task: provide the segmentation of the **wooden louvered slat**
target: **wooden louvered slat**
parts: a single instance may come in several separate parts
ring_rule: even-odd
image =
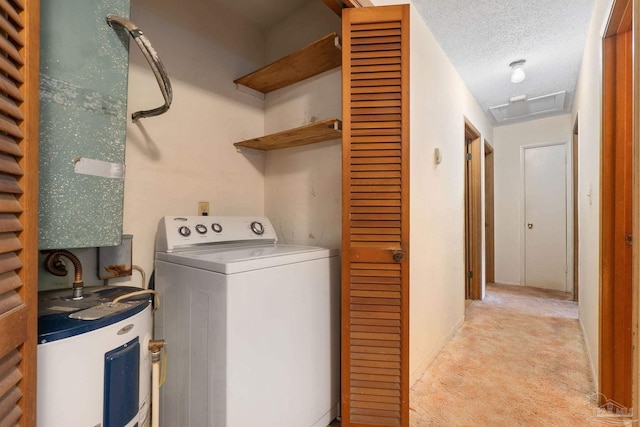
[[[18,176],[22,176],[23,172],[18,163],[16,159],[12,156],[4,155],[0,153],[0,173],[3,173]]]
[[[24,3],[20,0],[11,0],[15,7],[18,11],[21,11],[25,9]]]
[[[355,194],[361,194],[362,192],[373,193],[396,194],[401,188],[401,179],[397,178],[362,179],[356,178],[351,180],[352,188]]]
[[[4,132],[18,139],[23,139],[24,135],[22,131],[18,126],[16,122],[6,117],[0,116],[0,131]]]
[[[392,44],[398,48],[401,40],[400,36],[366,36],[359,32],[358,35],[363,37],[354,37],[352,40],[352,46],[353,51],[358,51],[359,48],[355,48],[355,46],[365,45],[372,46],[376,46],[380,44]],[[367,49],[368,51],[372,49]]]
[[[408,263],[406,257],[400,261],[394,260],[394,253],[408,249],[408,11],[404,5],[369,10],[347,10],[343,17],[343,83],[344,93],[343,116],[343,210],[343,327],[343,426],[408,426]]]
[[[385,93],[399,93],[401,88],[400,86],[396,85],[391,85],[389,86],[368,86],[352,87],[351,90],[352,94],[364,94]],[[376,61],[379,59],[371,59],[371,61]]]
[[[0,70],[8,75],[12,79],[17,83],[20,84],[24,82],[24,80],[17,67],[14,63],[5,57],[0,55]]]
[[[5,253],[17,251],[22,249],[22,244],[15,234],[16,233],[2,233],[0,236],[0,253]]]
[[[14,101],[11,100],[0,94],[0,114],[5,114],[10,116],[14,119],[21,120],[25,117],[22,117],[22,113]]]
[[[379,21],[374,23],[359,23],[352,29],[350,33],[351,37],[357,37],[357,34],[362,32],[369,31],[377,31],[387,29],[401,29],[401,25],[397,22],[391,21],[386,22],[382,21]]]
[[[8,391],[5,395],[0,398],[0,420],[6,421],[8,417],[11,418],[12,414],[16,407],[16,404],[22,396],[22,392],[18,387],[14,387]],[[11,421],[15,422],[17,418]],[[20,414],[18,412],[18,417]]]
[[[380,52],[389,51],[396,53],[400,49],[401,43],[387,43],[383,40],[381,43],[375,44],[365,44],[353,46],[352,49],[353,52],[365,52],[368,54],[375,51],[378,55]]]
[[[401,32],[399,27],[396,27],[387,29],[363,30],[355,31],[352,34],[352,39],[364,38],[379,37],[396,36],[400,36]]]
[[[385,58],[364,58],[353,61],[353,68],[376,67],[377,71],[388,71],[401,70],[400,62],[400,58],[394,57],[387,57]],[[380,88],[369,88],[369,92],[364,89],[359,89],[359,91],[354,91],[351,93],[357,93],[394,92],[396,91],[392,89],[385,89],[385,86]],[[393,67],[391,70],[382,68],[384,67]]]
[[[390,403],[379,400],[373,400],[373,401],[366,399],[358,399],[354,402],[352,402],[352,407],[357,408],[362,408],[383,410],[394,411],[400,411],[400,402],[398,398],[396,403]]]
[[[8,312],[4,313],[0,315],[0,354],[6,354],[15,349],[24,342],[24,335],[26,335],[26,331],[27,308],[24,304]],[[6,390],[2,390],[6,380],[6,377],[12,375],[8,374],[0,377],[0,395],[4,394]],[[13,383],[9,380],[8,387]]]
[[[393,404],[394,403],[400,405],[400,400],[399,396],[382,396],[363,394],[364,395],[356,394],[351,394],[351,401],[366,402],[376,402]]]
[[[24,42],[22,38],[16,29],[10,21],[0,14],[0,30],[5,32],[12,40],[15,45],[20,47],[24,46]]]
[[[14,365],[4,374],[0,380],[0,396],[4,395],[10,390],[22,379],[22,375],[20,371]]]
[[[0,49],[3,53],[7,55],[16,63],[20,65],[24,65],[24,60],[11,40],[4,36],[0,32]]]
[[[0,376],[2,376],[8,372],[12,369],[21,361],[22,357],[19,351],[13,350],[0,360]]]
[[[358,149],[352,150],[352,157],[355,158],[363,157],[378,158],[393,158],[395,161],[401,157],[401,150],[361,150],[365,147],[358,147]],[[353,124],[352,129],[358,126],[358,124]],[[368,125],[374,126],[376,124],[368,123]],[[382,122],[381,125],[385,125]]]
[[[1,94],[0,95],[0,112],[10,116],[15,119],[23,121],[24,117],[17,104],[15,101]]]
[[[16,157],[22,157],[23,153],[22,151],[16,142],[14,138],[11,138],[4,135],[0,134],[0,152],[12,155]]]
[[[15,215],[11,214],[0,214],[0,233],[15,232],[22,231],[23,227],[19,220]]]
[[[356,94],[352,95],[352,100],[357,101],[382,100],[395,99],[401,99],[401,95],[396,92],[378,92],[376,93],[364,93]]]
[[[370,73],[358,74],[351,77],[355,80],[384,79],[396,79],[400,78],[400,71],[378,71],[380,72]]]
[[[15,308],[21,305],[22,301],[19,295],[14,291],[13,291],[0,295],[0,312],[6,312]]]
[[[375,115],[358,115],[353,117],[353,123],[362,122],[382,122],[397,121],[401,119],[400,114],[377,114]]]
[[[23,191],[21,187],[17,181],[15,177],[11,176],[5,175],[0,174],[0,193],[21,194]]]
[[[16,270],[22,267],[22,261],[14,252],[10,253],[0,254],[0,274],[11,272],[12,270]]]
[[[13,21],[13,25],[18,29],[24,28],[24,24],[20,16],[16,10],[16,8],[11,5],[7,0],[0,0],[0,10],[6,13],[11,20]],[[24,9],[24,6],[19,2],[13,2],[16,4],[18,9]]]
[[[13,194],[6,194],[0,193],[0,212],[11,213],[20,213],[23,211],[22,207],[18,201]]]
[[[20,406],[14,406],[14,407],[11,411],[0,423],[0,427],[13,427],[17,426],[16,422],[18,421],[23,414],[21,409]]]
[[[9,272],[7,273],[0,274],[0,293],[5,293],[18,288],[22,286],[22,282],[18,276],[15,272]]]
[[[352,291],[363,290],[385,290],[395,292],[400,292],[400,286],[390,286],[394,284],[387,282],[383,284],[378,284],[379,276],[375,276],[374,278],[368,278],[370,279],[362,278],[358,278],[362,280],[358,280],[354,277],[350,286]]]

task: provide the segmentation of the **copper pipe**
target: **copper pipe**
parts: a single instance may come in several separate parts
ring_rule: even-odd
[[[42,251],[49,254],[45,260],[45,267],[48,272],[57,276],[66,276],[68,272],[60,257],[65,257],[71,261],[74,267],[73,299],[83,299],[83,291],[82,266],[79,258],[69,251],[62,249],[56,249],[58,250]]]

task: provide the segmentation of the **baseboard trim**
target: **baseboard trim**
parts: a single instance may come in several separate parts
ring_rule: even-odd
[[[592,377],[592,381],[594,385],[594,391],[599,391],[599,379],[596,367],[594,363],[594,359],[590,351],[590,347],[586,332],[581,317],[578,318],[579,323],[582,333],[584,342],[589,364],[591,371]]]
[[[518,286],[522,286],[522,285],[518,280],[517,282],[505,280],[497,279],[495,279],[494,283],[499,284],[509,285]]]
[[[418,365],[410,374],[410,385],[411,387],[423,376],[427,369],[437,356],[442,350],[456,334],[461,327],[464,322],[464,315],[454,326],[443,338],[433,351],[421,362]]]

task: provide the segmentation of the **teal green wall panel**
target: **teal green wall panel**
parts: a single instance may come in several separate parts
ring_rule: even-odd
[[[117,173],[109,173],[109,163],[116,172],[124,168],[125,151],[129,37],[125,31],[116,31],[107,24],[105,17],[110,13],[129,18],[130,0],[56,0],[41,2],[40,138],[39,249],[92,247],[118,245],[121,239],[124,186],[123,177]],[[80,163],[106,165],[108,169],[89,168],[89,174],[75,172],[74,167],[80,158]]]

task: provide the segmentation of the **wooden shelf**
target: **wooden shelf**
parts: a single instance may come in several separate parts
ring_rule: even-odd
[[[339,16],[342,17],[342,11],[344,8],[365,7],[372,7],[375,5],[369,0],[323,0],[324,3]]]
[[[340,66],[342,61],[340,42],[339,36],[334,32],[297,51],[245,76],[236,79],[234,83],[245,86],[263,93],[267,93],[298,82],[313,76]]]
[[[268,150],[284,148],[310,144],[335,139],[339,139],[342,137],[341,126],[341,121],[336,118],[329,118],[312,124],[289,130],[284,131],[261,137],[234,143],[236,147],[245,147],[262,150]]]

